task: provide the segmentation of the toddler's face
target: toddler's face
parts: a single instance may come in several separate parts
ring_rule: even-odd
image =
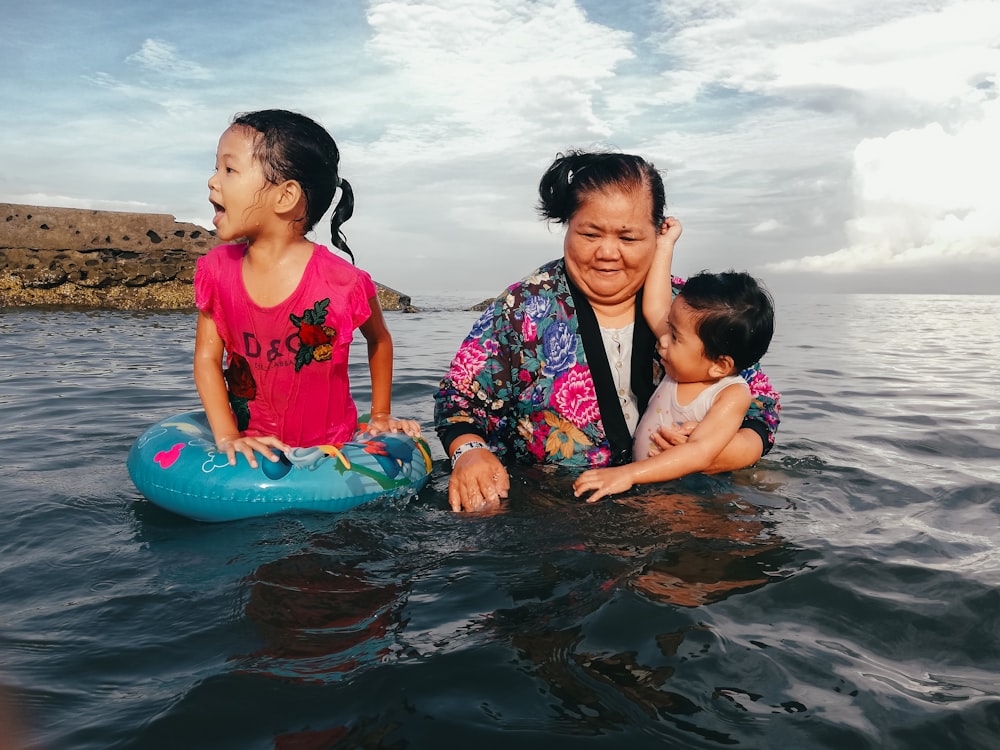
[[[666,373],[677,382],[700,382],[710,379],[709,369],[713,362],[706,357],[703,344],[697,332],[697,316],[681,295],[672,302],[668,319],[668,331],[658,339],[657,348]]]

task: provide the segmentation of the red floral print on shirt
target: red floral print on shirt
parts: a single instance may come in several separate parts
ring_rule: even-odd
[[[312,308],[307,310],[300,316],[293,313],[289,316],[291,321],[298,329],[298,337],[301,342],[296,355],[294,368],[297,373],[303,367],[313,361],[326,361],[331,358],[332,350],[332,345],[337,336],[337,331],[325,323],[328,308],[331,300],[327,298],[315,303]]]
[[[237,429],[241,432],[247,429],[250,419],[250,413],[249,402],[256,398],[257,388],[248,360],[236,353],[229,353],[227,367],[223,372],[229,395],[229,402],[237,421]]]

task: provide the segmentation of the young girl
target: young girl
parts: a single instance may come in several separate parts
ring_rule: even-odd
[[[372,387],[370,433],[402,431],[413,437],[421,432],[417,422],[391,418],[392,343],[370,275],[305,237],[330,206],[338,187],[342,193],[331,219],[333,244],[354,259],[339,228],[353,214],[353,192],[348,182],[338,177],[339,150],[327,131],[308,117],[279,109],[238,115],[219,140],[215,171],[208,184],[218,238],[231,243],[218,246],[198,261],[195,279],[195,295],[198,314],[193,376],[218,448],[234,466],[238,452],[256,469],[255,450],[271,461],[280,460],[273,450],[347,442],[356,432],[357,411],[349,391],[348,356],[355,327],[367,338]]]
[[[656,337],[665,374],[636,429],[633,450],[634,463],[618,467],[585,471],[574,484],[575,496],[593,491],[587,502],[630,489],[634,484],[667,481],[706,469],[740,430],[752,401],[748,384],[738,373],[756,363],[767,351],[773,332],[773,304],[767,292],[749,274],[732,272],[717,274],[702,273],[688,279],[672,302],[670,267],[674,243],[681,232],[679,221],[669,216],[658,239],[656,254],[645,284],[643,314]],[[652,438],[662,425],[673,431],[669,447],[662,451]]]

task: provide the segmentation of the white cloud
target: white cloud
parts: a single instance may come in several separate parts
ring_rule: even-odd
[[[758,234],[765,234],[777,231],[781,228],[781,223],[774,219],[768,219],[751,228],[751,232]]]
[[[357,190],[358,212],[345,229],[361,264],[383,282],[403,288],[468,288],[482,281],[487,257],[489,287],[514,280],[560,251],[559,230],[548,231],[533,213],[538,179],[557,151],[572,147],[608,146],[649,156],[666,173],[670,208],[686,225],[677,271],[732,267],[808,272],[822,285],[832,272],[865,267],[897,280],[897,268],[939,263],[996,263],[997,158],[989,133],[999,132],[1000,2],[942,0],[846,0],[833,4],[820,0],[658,0],[611,9],[589,0],[590,17],[573,0],[370,0],[366,8],[336,4],[310,10],[318,32],[304,36],[266,0],[247,0],[246,13],[233,19],[225,40],[199,22],[199,13],[178,7],[167,23],[116,23],[127,0],[111,0],[107,13],[82,32],[66,17],[61,28],[46,26],[33,6],[24,6],[32,24],[62,52],[26,46],[7,60],[19,74],[0,80],[3,95],[0,193],[6,200],[157,211],[208,222],[205,186],[218,136],[236,111],[279,105],[308,113],[330,128],[342,148],[344,173]],[[265,30],[269,33],[266,49],[250,49],[243,42]]]
[[[10,202],[31,205],[106,211],[153,213],[170,213],[161,206],[156,206],[140,201],[119,201],[92,199],[83,199],[71,196],[37,193],[32,193],[11,196]]]
[[[614,66],[634,55],[629,48],[631,34],[591,23],[572,0],[543,0],[536,2],[501,0],[443,0],[436,2],[373,1],[367,17],[374,33],[368,44],[369,52],[396,72],[406,107],[423,108],[431,124],[421,129],[400,128],[387,133],[385,139],[413,157],[420,143],[440,143],[444,134],[450,135],[449,151],[463,153],[523,146],[525,138],[536,140],[556,126],[575,133],[586,132],[591,139],[609,135],[609,127],[595,112],[594,98],[600,94],[602,84],[614,77]]]
[[[1000,165],[995,134],[1000,131],[996,99],[1000,91],[1000,3],[977,0],[930,6],[897,0],[875,5],[856,0],[837,3],[761,0],[736,1],[708,8],[700,3],[672,3],[663,10],[669,27],[661,36],[662,50],[673,63],[665,72],[658,99],[675,105],[711,102],[714,95],[731,96],[740,131],[733,132],[734,119],[725,120],[713,142],[722,146],[713,157],[703,153],[686,161],[693,169],[712,162],[716,167],[705,178],[726,185],[738,184],[745,197],[750,185],[739,178],[753,164],[774,188],[776,176],[787,175],[794,179],[771,194],[778,203],[767,220],[751,218],[752,203],[734,204],[734,222],[742,211],[750,235],[784,237],[777,227],[799,230],[795,242],[769,252],[802,255],[802,247],[822,237],[835,240],[829,221],[839,215],[843,227],[837,251],[776,260],[764,266],[771,271],[849,272],[923,267],[942,262],[1000,261],[1000,220],[994,208],[1000,198]],[[828,184],[842,153],[851,153],[851,203],[838,205],[821,200],[826,189],[810,190],[807,183]],[[811,108],[828,122],[820,131],[803,113]],[[769,121],[775,140],[768,144],[756,130]],[[726,141],[743,142],[752,154],[739,155]],[[806,212],[802,197],[816,196],[815,209]],[[704,141],[706,132],[697,132],[689,141]],[[805,235],[810,227],[826,234]],[[799,165],[799,185],[795,185],[795,165]],[[787,111],[783,123],[775,114]]]
[[[400,248],[398,256],[368,255],[364,262],[377,277],[398,279],[403,272],[411,284],[497,287],[513,281],[562,251],[557,237],[548,235],[534,211],[538,178],[557,152],[571,146],[585,146],[607,138],[614,128],[600,113],[607,88],[614,84],[617,64],[633,57],[631,34],[594,23],[570,0],[441,0],[431,3],[377,0],[370,5],[367,17],[372,33],[365,46],[369,71],[380,71],[365,108],[378,116],[378,128],[369,121],[364,138],[343,142],[344,165],[358,195],[358,213],[346,230],[353,247]],[[482,261],[492,256],[490,278],[483,278]]]
[[[163,117],[172,120],[203,116],[207,109],[203,102],[205,82],[211,82],[214,77],[211,71],[196,63],[179,58],[173,45],[161,40],[146,39],[141,48],[125,58],[124,62],[133,64],[141,70],[137,76],[127,67],[117,76],[104,71],[82,73],[83,80],[124,100],[130,100],[140,108],[155,107],[157,118],[149,118],[148,114],[140,110],[135,117],[137,122],[147,121],[147,127],[156,127],[162,124]],[[169,124],[176,135],[177,122]]]
[[[848,246],[835,252],[772,264],[769,268],[776,271],[850,272],[880,268],[917,267],[952,262],[1000,260],[1000,162],[1000,100],[994,100],[982,109],[980,118],[949,131],[936,122],[919,129],[900,130],[882,138],[866,139],[860,143],[854,153],[856,214],[847,226]]]
[[[662,50],[680,64],[665,73],[670,84],[662,92],[674,99],[691,99],[713,84],[744,92],[784,96],[800,94],[803,90],[841,89],[865,95],[889,96],[938,105],[965,96],[983,75],[1000,70],[1000,4],[989,0],[941,4],[934,8],[899,0],[873,5],[865,0],[846,0],[840,3],[760,0],[740,0],[713,6],[714,15],[697,2],[698,14],[684,3],[667,5],[667,21],[680,25],[662,36]]]
[[[156,39],[146,39],[140,49],[126,58],[127,62],[134,63],[148,71],[177,79],[194,80],[208,80],[212,78],[212,72],[194,62],[178,57],[175,47],[167,42]]]

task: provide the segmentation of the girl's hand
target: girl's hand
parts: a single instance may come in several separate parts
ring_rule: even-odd
[[[258,468],[258,462],[255,455],[255,451],[260,453],[263,457],[272,462],[276,462],[280,459],[271,449],[275,449],[287,453],[291,448],[275,436],[237,436],[218,439],[216,445],[217,449],[227,455],[229,465],[235,466],[237,462],[236,453],[242,454],[252,468]]]
[[[422,433],[419,423],[414,420],[408,419],[392,419],[392,427],[393,431],[401,431],[410,437],[419,437]]]
[[[693,431],[700,424],[694,420],[680,424],[662,425],[651,435],[652,445],[648,455],[654,456],[671,447],[685,444]]]
[[[392,433],[402,432],[411,437],[417,437],[421,435],[421,429],[419,424],[415,420],[405,419],[396,419],[385,413],[378,413],[370,416],[367,430],[369,434],[374,435],[387,432]]]
[[[587,470],[581,474],[574,483],[574,496],[579,497],[586,492],[593,491],[592,495],[585,500],[589,503],[593,503],[606,496],[621,493],[631,489],[634,484],[632,465]]]
[[[490,450],[482,447],[462,453],[454,465],[448,487],[449,503],[453,511],[489,511],[498,509],[502,502],[508,495],[510,485],[509,476],[504,466]]]

